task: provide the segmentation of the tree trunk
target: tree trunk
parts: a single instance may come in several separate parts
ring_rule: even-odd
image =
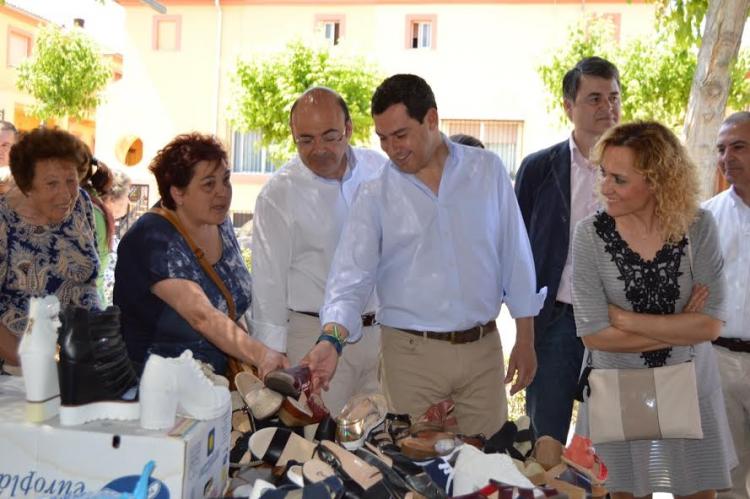
[[[724,117],[730,84],[730,67],[738,54],[743,31],[750,6],[750,0],[709,0],[702,43],[698,56],[698,63],[692,85],[685,122],[685,130],[686,146],[699,167],[703,199],[712,196],[716,185],[715,142],[719,127]]]

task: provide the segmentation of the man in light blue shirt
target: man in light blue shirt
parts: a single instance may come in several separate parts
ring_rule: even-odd
[[[391,160],[380,175],[360,185],[336,251],[321,312],[322,336],[303,361],[311,367],[316,385],[325,387],[334,372],[342,346],[361,336],[361,315],[373,287],[378,297],[377,321],[382,324],[382,385],[392,411],[417,417],[431,405],[443,399],[452,398],[460,431],[468,434],[497,432],[508,416],[503,382],[515,380],[510,393],[515,393],[529,384],[536,370],[532,318],[540,310],[546,291],[537,292],[531,249],[509,177],[497,154],[451,143],[439,132],[437,106],[430,86],[419,76],[400,74],[384,80],[372,98],[371,110],[382,147]],[[517,337],[505,376],[499,335],[494,321],[504,301],[517,322]]]

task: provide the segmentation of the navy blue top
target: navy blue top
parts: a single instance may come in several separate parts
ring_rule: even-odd
[[[122,238],[117,250],[117,262],[115,270],[114,304],[120,307],[123,336],[131,359],[137,363],[144,363],[148,352],[168,357],[177,357],[186,349],[192,350],[195,358],[211,364],[216,372],[223,373],[227,367],[227,356],[197,331],[171,307],[151,292],[151,286],[165,279],[185,279],[198,283],[214,307],[226,313],[228,306],[219,289],[201,267],[185,240],[168,220],[158,214],[146,213],[138,219]],[[233,231],[231,221],[227,218],[219,227],[223,247],[221,258],[213,267],[233,296],[238,317],[249,308],[251,301],[251,277],[243,261],[240,248]]]

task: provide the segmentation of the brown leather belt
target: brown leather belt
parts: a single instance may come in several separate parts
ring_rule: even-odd
[[[424,338],[450,342],[452,344],[464,344],[477,341],[487,334],[498,330],[494,319],[485,324],[461,331],[438,332],[411,330],[399,328],[393,328],[406,333]]]
[[[713,341],[714,345],[715,344],[736,352],[750,353],[750,341],[733,338],[728,338],[720,337]]]
[[[369,327],[375,324],[375,313],[369,313],[361,316],[362,323],[362,327]],[[319,313],[313,312],[293,311],[297,313],[314,317],[319,317]]]

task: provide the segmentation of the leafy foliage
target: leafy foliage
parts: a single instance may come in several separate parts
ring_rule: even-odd
[[[678,45],[683,48],[694,47],[700,46],[702,35],[702,24],[708,8],[708,0],[655,0],[657,11],[657,17],[664,28],[673,34]]]
[[[343,97],[349,108],[354,128],[352,140],[355,144],[368,142],[372,132],[372,123],[369,110],[371,96],[380,79],[378,72],[362,59],[349,59],[335,56],[327,48],[315,49],[298,42],[288,44],[285,51],[261,60],[239,60],[233,78],[235,93],[229,112],[232,125],[242,131],[259,131],[262,136],[261,145],[269,147],[272,162],[279,165],[293,155],[294,146],[288,126],[289,113],[294,102],[302,92],[313,86],[324,86],[332,88]]]
[[[633,40],[621,48],[612,43],[614,28],[609,20],[598,18],[587,18],[570,28],[567,48],[553,55],[550,62],[537,69],[548,92],[548,109],[557,116],[561,123],[568,122],[562,106],[561,85],[564,74],[580,59],[594,55],[602,56],[614,63],[620,69],[622,100],[622,121],[650,119],[657,120],[677,130],[683,125],[693,77],[697,66],[697,47],[678,40],[678,36],[664,28],[647,38]],[[750,68],[750,55],[742,50],[732,69],[732,85],[728,105],[735,109],[744,109],[750,102],[750,85],[744,78]]]
[[[36,45],[36,52],[33,57],[25,61],[19,66],[17,84],[18,88],[31,94],[37,101],[32,107],[33,114],[43,120],[54,118],[71,117],[82,118],[102,102],[102,92],[108,82],[111,72],[109,65],[102,57],[96,44],[82,30],[75,28],[65,31],[53,25],[48,25],[40,30]]]

